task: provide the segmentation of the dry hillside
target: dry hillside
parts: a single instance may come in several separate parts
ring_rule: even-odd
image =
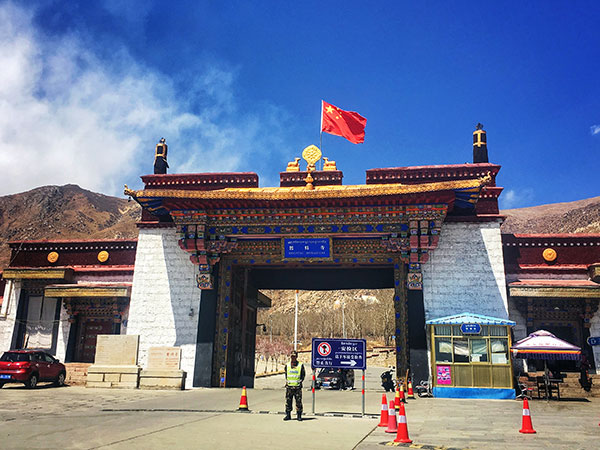
[[[31,240],[54,239],[62,240],[77,239],[126,239],[138,237],[135,222],[139,220],[140,208],[137,203],[88,191],[74,185],[46,186],[22,193],[0,197],[0,268],[7,267],[11,253],[6,243],[17,240]]]
[[[546,233],[600,233],[600,196],[588,199],[572,202],[543,205],[526,208],[502,210],[501,213],[507,217],[501,229],[503,233],[527,234]]]

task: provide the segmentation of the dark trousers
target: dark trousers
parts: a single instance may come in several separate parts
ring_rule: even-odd
[[[297,413],[303,413],[302,394],[302,388],[299,386],[286,386],[286,405],[285,410],[286,414],[290,414],[292,410],[292,399],[295,398],[296,406]]]

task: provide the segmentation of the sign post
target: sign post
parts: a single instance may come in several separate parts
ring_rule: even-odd
[[[332,368],[362,370],[362,414],[364,417],[365,409],[365,381],[366,359],[366,339],[334,339],[312,338],[311,366],[314,370],[318,368]],[[313,414],[314,412],[314,387],[313,389]]]

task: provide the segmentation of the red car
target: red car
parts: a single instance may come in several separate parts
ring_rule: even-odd
[[[27,388],[35,388],[39,381],[53,381],[56,386],[60,386],[64,385],[66,374],[66,370],[65,366],[52,356],[42,351],[32,350],[12,350],[4,353],[0,358],[0,388],[7,383],[24,383]]]

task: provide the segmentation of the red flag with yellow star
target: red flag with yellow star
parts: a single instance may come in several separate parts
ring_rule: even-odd
[[[343,137],[351,142],[356,144],[364,142],[365,130],[367,119],[356,112],[343,110],[322,100],[322,108],[321,131],[331,134]]]

